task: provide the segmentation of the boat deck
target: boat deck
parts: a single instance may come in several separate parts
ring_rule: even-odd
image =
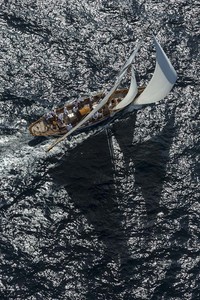
[[[84,98],[84,99],[67,104],[63,107],[57,109],[42,117],[38,120],[30,125],[29,129],[30,133],[34,136],[51,136],[62,135],[66,133],[79,123],[82,119],[96,107],[105,95],[101,93],[89,98]],[[114,92],[108,101],[89,121],[85,123],[82,127],[88,127],[105,120],[112,115],[112,109],[124,98],[127,93],[128,89],[122,89]]]

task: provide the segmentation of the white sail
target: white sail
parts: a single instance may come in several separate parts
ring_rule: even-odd
[[[109,99],[111,95],[112,95],[119,85],[123,78],[123,77],[127,71],[128,68],[132,63],[136,54],[137,54],[140,44],[138,41],[136,48],[135,49],[129,58],[124,65],[119,73],[118,77],[114,85],[110,91],[108,93],[96,107],[82,120],[74,127],[68,132],[60,138],[55,141],[47,150],[48,151],[54,147],[57,144],[62,141],[67,137],[70,135],[84,124],[93,117],[93,115],[103,107]]]
[[[134,104],[147,104],[156,102],[162,99],[166,96],[167,96],[176,81],[177,77],[177,76],[176,72],[164,51],[154,36],[154,41],[156,49],[156,67],[152,78],[146,88],[134,102]]]
[[[118,110],[123,108],[130,104],[134,99],[138,92],[137,82],[136,81],[135,74],[133,66],[132,65],[131,76],[131,81],[128,93],[127,94],[123,100],[115,107],[114,106],[113,110]]]

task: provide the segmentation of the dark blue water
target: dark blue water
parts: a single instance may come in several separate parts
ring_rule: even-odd
[[[200,280],[199,276],[200,260],[199,220],[200,216],[199,191],[199,75],[199,3],[195,1],[66,1],[62,0],[56,1],[17,1],[3,0],[0,5],[0,180],[0,222],[0,299],[51,300],[63,299],[100,300],[164,299],[181,300],[200,299]],[[34,140],[29,134],[27,128],[31,122],[50,109],[77,97],[110,88],[120,68],[134,47],[136,40],[148,32],[154,32],[178,72],[178,81],[170,95],[158,105],[148,106],[117,120],[106,129],[76,135],[49,153],[44,151],[52,140]],[[137,80],[141,85],[149,79],[154,68],[155,56],[151,37],[147,34],[136,61]]]

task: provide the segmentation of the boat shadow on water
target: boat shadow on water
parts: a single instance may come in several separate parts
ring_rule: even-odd
[[[111,260],[116,263],[120,257],[123,260],[127,260],[129,256],[126,238],[124,236],[124,230],[122,224],[123,220],[123,216],[116,199],[116,193],[114,185],[113,171],[113,167],[105,132],[102,132],[98,135],[92,136],[74,149],[68,153],[67,157],[63,158],[62,163],[53,170],[51,174],[57,184],[64,186],[74,204],[87,219],[88,223],[94,228],[95,234],[98,238],[98,241],[104,245],[104,254],[100,261],[93,266],[90,270],[86,270],[84,276],[87,280],[88,288],[88,293],[87,297],[92,299],[92,295],[100,293],[102,286],[95,287],[95,277],[101,276],[108,271],[108,264]],[[108,292],[114,295],[121,291],[122,287],[107,286]]]
[[[29,146],[34,147],[42,143],[47,140],[47,137],[39,136],[37,137],[35,137],[31,139],[28,143]]]
[[[93,283],[92,279],[95,274],[103,274],[106,270],[108,262],[111,258],[117,263],[120,257],[120,276],[124,279],[129,280],[135,269],[135,263],[128,245],[128,241],[129,237],[123,227],[124,217],[123,205],[120,205],[119,201],[123,201],[123,196],[122,191],[118,190],[115,183],[116,173],[113,163],[107,138],[106,132],[103,130],[100,134],[91,136],[81,144],[74,149],[69,151],[65,157],[63,157],[61,163],[50,171],[55,183],[64,186],[74,204],[83,214],[94,228],[99,240],[105,245],[104,257],[100,264],[94,267],[91,274],[87,274],[89,290],[93,290]],[[124,157],[125,165],[125,171],[128,175],[129,164],[130,160],[134,161],[135,168],[135,185],[140,187],[145,202],[146,210],[146,221],[155,221],[155,216],[160,210],[160,199],[166,171],[166,165],[169,159],[169,152],[174,134],[173,126],[174,124],[174,111],[167,121],[165,126],[160,134],[165,140],[161,143],[159,136],[138,146],[132,144],[136,119],[136,114],[132,114],[131,117],[124,121],[124,125],[117,129],[117,124],[112,126],[112,134],[116,135],[117,140]],[[110,287],[112,293],[118,293],[122,287]]]

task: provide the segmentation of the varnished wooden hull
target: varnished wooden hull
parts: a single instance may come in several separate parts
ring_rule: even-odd
[[[73,127],[77,125],[92,109],[92,106],[97,105],[101,100],[104,96],[103,92],[95,95],[91,98],[84,98],[82,101],[82,109],[80,108],[77,113],[73,113],[73,109],[75,105],[75,101],[71,103],[65,105],[69,113],[62,123],[59,123],[56,117],[51,119],[52,120],[47,120],[45,116],[43,116],[39,119],[30,125],[29,128],[30,133],[34,136],[57,136],[64,135],[68,131],[67,126],[70,123]],[[116,90],[110,98],[108,103],[112,101],[114,106],[109,109],[108,105],[102,109],[102,116],[96,119],[92,119],[77,130],[77,132],[88,130],[92,128],[105,122],[105,123],[109,121],[116,113],[112,112],[112,108],[120,102],[126,95],[128,91],[127,89],[119,89],[121,90]],[[64,112],[64,107],[55,110],[56,115],[63,114]],[[140,94],[145,88],[140,88],[138,94]],[[84,107],[87,108],[84,113]],[[88,104],[90,106],[88,109]]]

